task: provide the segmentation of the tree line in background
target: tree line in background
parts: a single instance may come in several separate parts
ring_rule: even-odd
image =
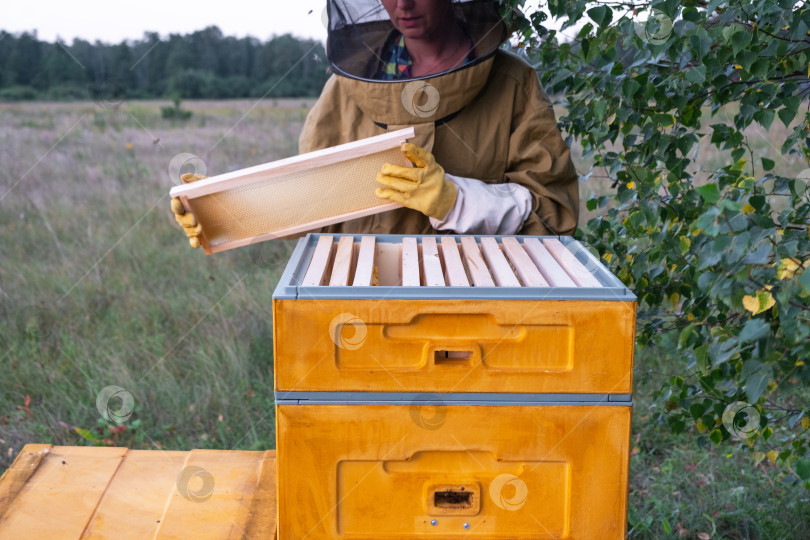
[[[328,65],[323,45],[316,40],[299,39],[288,34],[273,37],[265,42],[253,37],[237,38],[224,36],[219,28],[213,26],[185,35],[171,34],[164,40],[155,32],[147,32],[141,40],[109,44],[75,39],[71,45],[58,41],[54,43],[40,41],[35,32],[16,35],[0,30],[0,101],[44,99],[55,100],[131,98],[138,99],[167,97],[186,98],[293,97],[313,97],[319,94],[328,76]]]

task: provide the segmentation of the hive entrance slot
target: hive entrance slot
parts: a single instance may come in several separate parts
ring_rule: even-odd
[[[473,503],[473,492],[467,491],[462,487],[457,490],[436,491],[434,494],[434,506],[437,508],[448,508],[452,509],[471,508]]]
[[[434,363],[437,365],[467,365],[472,357],[472,351],[446,350],[436,350],[434,356]]]

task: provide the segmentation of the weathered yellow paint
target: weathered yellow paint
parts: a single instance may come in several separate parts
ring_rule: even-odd
[[[284,540],[349,538],[353,540],[435,538],[535,539],[540,538],[619,539],[625,536],[631,408],[610,406],[438,406],[401,405],[278,405],[277,416],[279,538]],[[435,493],[457,486],[455,494],[472,491],[466,504],[447,504],[437,510]]]
[[[0,538],[157,538],[244,538],[275,538],[276,519],[275,496],[275,451],[262,452],[195,450],[190,452],[129,450],[123,448],[74,447],[27,444],[0,480]],[[183,496],[181,484],[187,486]],[[183,475],[183,471],[197,473]]]
[[[545,393],[631,393],[636,303],[627,301],[567,301],[381,300],[296,299],[274,300],[275,385],[278,391],[494,392]],[[442,351],[452,351],[451,358],[445,360]]]

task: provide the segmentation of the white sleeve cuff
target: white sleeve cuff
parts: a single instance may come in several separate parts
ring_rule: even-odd
[[[446,174],[446,178],[454,183],[458,189],[457,199],[453,207],[443,220],[430,218],[431,225],[437,230],[452,230],[459,234],[496,234],[505,235],[516,234],[522,227],[532,208],[532,196],[529,189],[514,183],[488,184],[479,180]]]

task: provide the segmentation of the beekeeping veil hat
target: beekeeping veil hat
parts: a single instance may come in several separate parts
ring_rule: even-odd
[[[377,123],[387,126],[434,124],[456,114],[478,94],[487,81],[495,53],[506,37],[506,27],[499,14],[499,0],[434,0],[451,2],[455,17],[474,45],[475,57],[472,61],[444,72],[421,77],[392,80],[381,80],[374,78],[380,70],[383,49],[387,41],[396,31],[381,0],[327,0],[328,28],[327,53],[332,69],[338,76],[340,90],[347,93],[360,109]]]

